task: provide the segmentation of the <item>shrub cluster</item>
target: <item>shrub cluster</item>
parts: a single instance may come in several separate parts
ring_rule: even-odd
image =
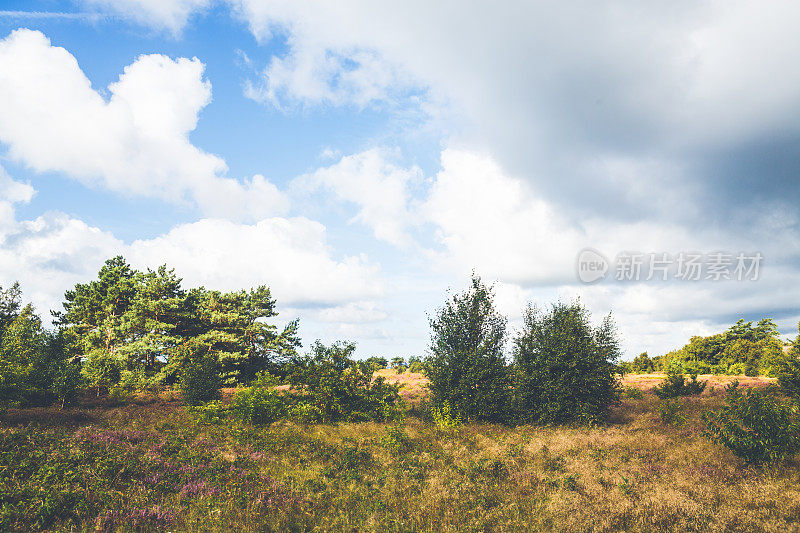
[[[449,412],[457,419],[533,423],[596,422],[603,420],[619,397],[615,362],[620,354],[615,327],[609,315],[598,328],[591,325],[588,311],[578,302],[554,304],[547,313],[530,306],[526,311],[524,328],[514,340],[514,363],[510,365],[505,361],[506,318],[495,310],[493,289],[473,275],[469,290],[453,296],[430,322],[432,330],[430,357],[425,361],[424,370],[430,381],[431,403],[436,412]]]
[[[280,392],[276,390],[277,378],[265,372],[260,373],[250,386],[237,389],[229,406],[214,400],[197,409],[198,414],[207,421],[215,421],[229,416],[253,424],[267,424],[287,417],[301,423],[326,423],[340,421],[381,421],[392,420],[401,416],[403,407],[397,385],[389,384],[381,377],[373,379],[372,365],[365,362],[357,362],[352,357],[355,347],[352,343],[337,342],[328,347],[317,341],[307,356],[299,357],[292,361],[288,376],[291,390]]]
[[[654,388],[654,392],[660,399],[666,399],[684,396],[701,394],[704,390],[707,384],[705,381],[697,381],[697,374],[690,374],[690,380],[687,381],[684,375],[678,371],[675,367],[671,367],[668,371],[667,378],[660,384]]]
[[[717,443],[729,448],[733,453],[747,462],[755,464],[769,463],[773,464],[788,459],[800,450],[800,421],[797,405],[784,400],[769,392],[750,389],[743,394],[735,383],[727,388],[726,403],[720,411],[704,413],[704,419],[707,425],[704,434]]]

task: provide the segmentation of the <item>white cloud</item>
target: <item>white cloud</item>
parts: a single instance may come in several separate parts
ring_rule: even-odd
[[[409,187],[415,183],[421,181],[421,170],[416,167],[405,169],[390,163],[390,153],[377,149],[372,149],[360,153],[343,157],[337,163],[296,178],[291,185],[297,192],[310,192],[320,188],[330,192],[340,201],[352,203],[357,206],[358,211],[351,221],[361,223],[371,228],[376,238],[403,247],[408,246],[412,241],[406,229],[414,221],[409,209],[410,195]]]
[[[123,16],[143,25],[151,26],[159,30],[167,30],[175,36],[179,35],[193,13],[207,9],[211,5],[211,0],[81,0],[85,5]]]
[[[164,235],[153,239],[134,241],[129,248],[130,259],[135,265],[150,266],[166,262],[184,277],[190,286],[201,285],[227,291],[266,283],[280,303],[288,305],[328,305],[379,296],[383,289],[377,278],[379,273],[376,266],[371,265],[365,257],[346,257],[336,261],[326,241],[325,227],[319,223],[302,217],[294,218],[269,218],[250,225],[233,223],[225,220],[211,219],[180,225]]]
[[[91,85],[72,55],[62,48],[52,46],[44,35],[37,31],[17,30],[0,42],[0,100],[15,104],[0,107],[0,140],[8,145],[10,156],[38,171],[59,171],[90,186],[101,186],[120,193],[158,198],[175,203],[192,202],[206,215],[229,217],[240,220],[256,220],[268,215],[286,213],[289,201],[261,175],[243,182],[224,177],[226,166],[221,158],[203,151],[189,142],[187,134],[196,127],[200,111],[211,101],[211,85],[203,77],[204,66],[198,59],[171,59],[162,55],[141,56],[124,70],[118,81],[109,85],[110,98],[106,101]]]

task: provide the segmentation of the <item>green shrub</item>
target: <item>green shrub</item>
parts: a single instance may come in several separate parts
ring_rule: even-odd
[[[324,418],[322,410],[314,404],[309,402],[297,402],[290,410],[290,418],[298,423],[311,424],[322,422]]]
[[[219,390],[222,384],[219,361],[214,354],[208,352],[205,346],[199,344],[194,346],[194,350],[185,359],[179,377],[179,386],[184,400],[187,404],[196,406],[202,403],[217,399],[221,396]]]
[[[660,402],[658,408],[659,418],[666,424],[675,425],[679,425],[687,421],[682,412],[682,405],[675,400],[665,399]]]
[[[453,413],[448,402],[444,401],[439,405],[431,405],[430,410],[430,414],[436,427],[441,430],[447,432],[456,430],[461,427],[462,423],[461,416],[457,413]]]
[[[588,312],[579,301],[568,304],[561,302],[554,304],[549,312],[544,313],[533,307],[526,309],[523,330],[515,340],[514,353],[517,369],[516,400],[521,421],[549,424],[575,421],[592,423],[604,420],[619,396],[615,362],[620,354],[615,326],[608,315],[599,327],[591,327]]]
[[[506,335],[506,319],[495,310],[493,289],[485,285],[478,276],[473,275],[470,288],[464,293],[453,295],[430,321],[432,331],[430,348],[431,356],[425,363],[425,372],[429,380],[430,400],[434,406],[444,407],[445,402],[454,413],[465,420],[505,421],[509,419],[512,380],[503,353]]]
[[[777,372],[779,384],[788,394],[796,399],[800,399],[800,359],[790,353],[780,364]]]
[[[321,421],[326,423],[341,420],[353,421],[384,420],[392,418],[402,409],[402,402],[399,395],[399,386],[386,382],[382,377],[372,380],[373,370],[372,366],[364,362],[356,362],[352,356],[355,350],[355,343],[337,342],[328,347],[317,341],[312,347],[311,354],[293,361],[289,379],[296,391],[296,396],[299,402],[316,406],[315,411],[305,407],[299,409],[304,413],[316,417],[318,413]]]
[[[276,381],[268,375],[262,372],[251,387],[238,389],[231,402],[230,411],[234,417],[252,424],[268,424],[285,417],[287,413],[286,403],[282,395],[273,390]]]
[[[768,392],[751,389],[742,394],[736,386],[727,387],[726,401],[721,410],[702,414],[707,425],[703,434],[715,442],[728,448],[737,456],[752,464],[777,463],[789,458],[800,450],[800,422],[797,406],[779,399]]]
[[[695,395],[702,393],[705,388],[707,383],[704,381],[697,381],[697,374],[690,374],[690,381],[686,381],[685,376],[677,371],[674,366],[670,366],[666,379],[654,389],[654,393],[661,399],[675,398],[680,396]]]
[[[629,386],[625,386],[621,392],[621,396],[625,398],[636,399],[643,399],[643,394],[642,390],[635,387]]]

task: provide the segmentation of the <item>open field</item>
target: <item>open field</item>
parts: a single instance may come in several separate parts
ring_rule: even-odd
[[[9,410],[3,417],[0,438],[0,530],[106,530],[137,528],[174,531],[353,530],[375,531],[556,530],[581,531],[800,531],[800,465],[796,462],[772,469],[752,469],[702,436],[701,412],[721,404],[720,389],[702,396],[678,400],[684,420],[672,425],[660,419],[658,398],[624,399],[605,427],[516,427],[476,424],[445,433],[413,412],[399,425],[371,423],[304,426],[285,421],[261,428],[228,421],[212,424],[197,421],[172,394],[116,406],[87,397],[78,408]],[[420,386],[418,375],[400,376],[414,387]]]

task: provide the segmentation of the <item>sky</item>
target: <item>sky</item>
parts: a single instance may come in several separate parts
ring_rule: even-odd
[[[121,253],[136,268],[173,267],[188,287],[230,290],[268,285],[277,301],[279,325],[299,316],[304,345],[341,339],[357,341],[359,357],[425,355],[430,335],[428,320],[453,292],[465,289],[473,272],[494,285],[497,306],[509,319],[510,338],[519,330],[524,307],[580,298],[597,322],[610,311],[617,324],[626,360],[645,350],[654,356],[682,346],[692,336],[719,332],[739,319],[773,318],[785,338],[796,336],[800,319],[800,163],[800,6],[795,2],[694,1],[690,2],[421,2],[234,0],[0,0],[0,287],[17,281],[41,314],[60,307],[65,289],[94,278],[105,260]]]

